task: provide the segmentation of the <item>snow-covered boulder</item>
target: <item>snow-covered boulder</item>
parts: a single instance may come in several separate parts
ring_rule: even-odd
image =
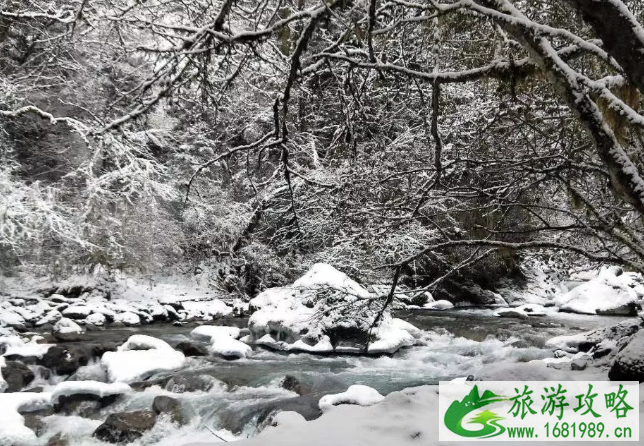
[[[25,321],[24,317],[14,310],[15,307],[8,305],[9,308],[4,309],[0,309],[0,326],[5,326],[23,329],[25,326]]]
[[[440,300],[436,301],[430,302],[423,306],[424,309],[435,310],[444,310],[453,309],[454,305],[450,302],[446,300]]]
[[[45,344],[37,342],[43,337],[35,336],[26,342],[17,336],[4,336],[0,338],[0,348],[5,356],[13,356],[42,358],[54,344]]]
[[[50,402],[51,394],[46,392],[41,393],[21,392],[11,393],[0,394],[0,445],[23,446],[30,446],[38,443],[38,439],[34,431],[24,425],[24,417],[19,412],[28,412],[46,408],[50,406]]]
[[[132,391],[131,387],[127,384],[123,383],[106,383],[94,381],[66,381],[56,385],[51,393],[51,401],[54,405],[62,398],[77,395],[91,395],[99,398],[103,398],[116,395],[120,395],[128,393]]]
[[[554,304],[562,311],[585,314],[618,315],[635,316],[639,308],[637,292],[629,286],[630,280],[626,281],[622,276],[621,270],[616,268],[605,268],[593,279],[574,288],[570,291],[555,298]]]
[[[85,305],[71,305],[62,311],[62,315],[67,318],[71,319],[82,320],[88,317],[93,311],[92,307]]]
[[[141,319],[139,315],[130,311],[126,311],[121,313],[116,313],[114,317],[114,322],[119,322],[127,326],[135,326],[141,324]]]
[[[644,331],[640,331],[632,336],[625,347],[617,354],[611,367],[608,376],[611,381],[633,381],[644,382]]]
[[[547,311],[545,307],[535,304],[525,304],[520,306],[498,310],[496,313],[499,317],[520,318],[526,319],[530,317],[542,317],[547,315]]]
[[[34,323],[37,327],[48,324],[54,324],[64,317],[62,316],[60,311],[54,309],[54,310],[49,311],[45,314],[37,321]]]
[[[195,328],[191,333],[191,336],[196,339],[211,343],[209,349],[211,353],[228,359],[247,357],[253,350],[246,344],[238,340],[241,333],[240,329],[236,327],[218,326],[211,326],[206,325]]]
[[[100,362],[107,371],[108,377],[111,382],[132,382],[138,379],[143,379],[158,371],[166,371],[180,369],[185,363],[185,356],[160,339],[144,335],[133,335],[115,352],[104,352]]]
[[[101,313],[92,313],[92,314],[88,316],[85,320],[86,324],[88,324],[96,326],[101,326],[105,325],[107,321],[105,315]]]
[[[319,402],[319,407],[324,413],[335,406],[345,404],[350,404],[364,406],[370,406],[381,402],[384,398],[379,392],[372,388],[364,385],[352,385],[345,392],[338,394],[327,395],[321,398]]]
[[[78,340],[84,331],[80,326],[70,319],[66,318],[62,318],[54,325],[52,333],[55,338],[60,341],[73,341]]]
[[[369,351],[375,353],[392,352],[402,347],[414,345],[414,326],[396,323],[388,311],[384,313],[379,326],[372,330],[371,327],[381,307],[382,302],[351,278],[327,264],[318,263],[290,286],[265,290],[250,302],[252,308],[256,309],[249,321],[249,328],[256,343],[268,347],[284,350],[305,351],[315,353],[342,352],[360,352],[368,342],[371,346]]]
[[[231,337],[234,339],[238,339],[241,333],[241,329],[237,327],[225,326],[221,326],[204,325],[197,327],[191,331],[190,335],[193,339],[204,342],[210,342],[214,339],[218,337],[225,336]]]
[[[545,346],[557,350],[562,350],[569,353],[576,353],[580,351],[586,352],[601,348],[606,351],[613,350],[617,351],[632,335],[640,330],[640,325],[638,320],[628,320],[614,326],[593,330],[589,332],[571,335],[565,335],[554,337],[545,342]]]
[[[183,309],[185,313],[184,318],[187,320],[212,320],[215,318],[223,317],[232,314],[233,309],[222,301],[218,299],[210,299],[212,300],[198,301],[183,301],[182,303]]]

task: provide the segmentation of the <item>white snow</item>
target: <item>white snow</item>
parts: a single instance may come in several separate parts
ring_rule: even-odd
[[[213,339],[212,343],[209,349],[211,353],[225,357],[240,358],[246,357],[252,353],[252,349],[246,344],[229,336],[222,336]]]
[[[454,308],[454,305],[450,302],[446,300],[439,300],[437,301],[429,302],[424,305],[423,308],[433,310],[445,310]]]
[[[102,398],[113,395],[119,395],[131,392],[132,390],[128,384],[122,383],[106,383],[95,381],[68,381],[57,384],[51,392],[51,399],[52,403],[56,403],[61,396],[67,396],[79,394],[86,394],[95,395]]]
[[[62,311],[63,316],[68,317],[72,316],[76,316],[80,319],[84,319],[92,313],[93,311],[92,307],[85,305],[72,305]]]
[[[24,325],[25,321],[21,315],[14,311],[6,309],[2,309],[0,312],[0,326],[13,326]]]
[[[0,394],[0,445],[23,446],[31,446],[37,443],[38,440],[35,433],[24,425],[24,418],[18,411],[26,411],[35,410],[48,407],[50,403],[51,394],[46,392],[41,393],[21,392]]]
[[[41,338],[35,336],[27,342],[25,342],[17,336],[13,336],[9,337],[4,337],[0,338],[0,343],[6,345],[6,350],[3,356],[14,355],[25,357],[35,357],[42,358],[53,344],[44,344],[36,342]]]
[[[352,385],[344,392],[339,394],[327,395],[321,398],[319,402],[319,406],[322,411],[325,412],[334,407],[343,404],[351,404],[363,406],[369,406],[380,403],[384,398],[379,392],[372,388],[364,385]]]
[[[141,322],[140,316],[134,312],[128,311],[123,312],[115,314],[114,318],[114,322],[120,322],[126,325],[130,326],[135,325],[139,325]]]
[[[109,380],[113,382],[132,382],[144,378],[154,372],[175,370],[184,366],[186,360],[183,354],[175,350],[162,340],[144,335],[133,335],[115,352],[106,352],[101,359],[101,364],[106,368]]]
[[[566,293],[555,298],[555,304],[562,311],[566,311],[584,314],[597,314],[603,312],[619,311],[628,313],[627,306],[637,304],[638,296],[635,290],[628,285],[633,279],[632,275],[624,275],[616,276],[616,272],[615,268],[606,268],[601,270],[597,276],[591,280],[578,286]]]
[[[272,419],[271,423],[271,427],[282,426],[288,427],[307,422],[306,419],[300,414],[296,412],[292,411],[284,411],[276,414]]]
[[[213,318],[226,316],[231,314],[233,310],[221,300],[217,299],[206,301],[183,301],[182,304],[186,314],[186,319],[195,319],[212,320]]]
[[[525,304],[517,307],[507,308],[499,310],[495,313],[499,316],[504,317],[522,317],[526,318],[531,317],[538,317],[545,316],[550,313],[546,308],[540,305],[536,304]]]
[[[34,324],[37,326],[41,326],[47,324],[54,324],[59,321],[63,317],[61,313],[57,310],[52,310],[48,312]]]
[[[197,340],[205,342],[209,342],[218,337],[225,336],[230,337],[234,339],[238,339],[240,335],[241,330],[237,327],[221,326],[204,325],[197,327],[191,331],[190,336]]]
[[[238,340],[241,330],[236,327],[203,325],[194,329],[190,334],[195,339],[211,343],[209,350],[214,354],[226,357],[242,358],[248,356],[253,350],[246,344]]]
[[[66,318],[62,318],[54,325],[53,330],[54,333],[67,334],[79,334],[83,333],[83,329],[80,326],[70,319]]]
[[[294,282],[292,286],[267,289],[251,301],[251,306],[257,309],[249,319],[249,327],[257,344],[276,349],[317,353],[336,352],[355,352],[360,350],[359,345],[343,345],[343,339],[334,347],[329,341],[332,332],[340,330],[355,331],[364,333],[371,331],[375,339],[370,343],[369,353],[391,353],[402,347],[414,345],[414,335],[419,331],[410,324],[400,324],[392,319],[389,312],[385,312],[378,327],[374,330],[369,330],[380,308],[372,303],[377,296],[372,294],[345,274],[326,264],[317,263],[303,276]]]
[[[106,318],[104,314],[100,313],[93,313],[86,318],[85,321],[87,324],[91,324],[97,326],[101,326],[105,325],[106,321]]]

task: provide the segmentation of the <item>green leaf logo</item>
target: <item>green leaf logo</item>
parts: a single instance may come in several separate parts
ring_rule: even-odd
[[[508,400],[508,397],[497,395],[488,390],[484,391],[480,396],[478,386],[475,385],[470,393],[461,401],[453,401],[446,412],[444,419],[445,424],[448,429],[458,435],[469,438],[488,438],[497,436],[505,432],[505,428],[497,422],[504,418],[488,410],[482,411],[469,421],[468,424],[475,424],[483,426],[477,430],[470,430],[463,427],[463,419],[470,413],[487,405],[498,402]]]

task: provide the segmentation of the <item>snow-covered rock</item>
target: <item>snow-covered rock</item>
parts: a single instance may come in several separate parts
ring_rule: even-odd
[[[35,322],[35,326],[40,326],[48,324],[54,324],[64,317],[62,316],[60,311],[56,310],[52,310],[48,312],[41,318]]]
[[[68,381],[57,384],[51,392],[51,402],[56,403],[60,397],[83,394],[84,395],[93,395],[102,398],[109,396],[126,394],[132,391],[131,387],[127,384],[123,383],[106,383],[94,381]]]
[[[209,351],[213,354],[227,358],[242,358],[247,356],[253,351],[248,345],[238,340],[241,331],[238,327],[216,326],[205,325],[196,328],[191,332],[191,336],[195,339],[210,343]]]
[[[106,317],[104,314],[100,313],[92,313],[92,314],[88,316],[85,320],[86,323],[89,324],[96,326],[102,326],[106,324]]]
[[[327,395],[321,398],[319,402],[319,407],[324,413],[335,406],[343,404],[350,404],[364,406],[369,406],[380,403],[384,398],[379,392],[372,388],[364,385],[352,385],[344,392],[339,394]]]
[[[20,338],[16,336],[11,337],[6,337],[0,338],[0,344],[4,344],[4,355],[7,356],[11,355],[12,356],[31,357],[42,358],[54,344],[37,343],[40,338],[35,336],[27,342],[25,342]]]
[[[185,318],[188,320],[198,319],[203,320],[211,320],[215,318],[227,316],[233,313],[233,309],[222,301],[218,299],[211,299],[213,300],[201,301],[183,301],[182,305],[185,312]]]
[[[375,296],[345,274],[326,264],[319,263],[314,265],[308,272],[290,286],[265,290],[250,302],[252,308],[256,309],[249,321],[249,328],[257,344],[282,350],[303,351],[315,353],[342,352],[361,352],[371,333],[370,353],[392,352],[402,347],[414,345],[415,326],[398,324],[386,310],[378,327],[370,329],[381,307],[381,301],[377,301]]]
[[[628,344],[617,354],[612,365],[608,375],[610,380],[615,381],[633,381],[644,382],[644,331],[639,331],[628,340]]]
[[[284,411],[278,413],[272,417],[271,424],[272,427],[281,426],[287,427],[292,426],[299,424],[305,423],[306,419],[300,414],[296,412],[292,411]]]
[[[613,268],[604,268],[596,277],[564,294],[556,297],[554,301],[555,305],[562,311],[585,314],[620,315],[636,315],[639,308],[637,292],[628,285],[629,281],[625,281],[619,269]]]
[[[93,311],[92,307],[85,305],[71,305],[62,311],[62,315],[67,318],[81,320],[87,318]]]
[[[576,353],[580,351],[588,351],[601,345],[605,349],[616,349],[623,345],[628,338],[640,330],[640,325],[638,320],[628,320],[614,326],[593,330],[585,333],[557,336],[546,341],[545,346],[554,349],[562,350],[571,353]]]
[[[453,309],[454,305],[450,302],[446,300],[440,300],[436,301],[430,302],[424,305],[423,308],[433,310],[444,310]]]
[[[496,314],[501,317],[511,317],[520,318],[539,317],[545,316],[549,313],[546,308],[540,305],[534,304],[525,304],[520,306],[498,310]]]
[[[19,412],[39,410],[50,406],[51,394],[46,392],[41,393],[21,392],[11,393],[0,394],[0,445],[23,446],[31,446],[38,443],[38,439],[34,431],[24,425],[24,418]]]
[[[13,309],[4,309],[0,310],[0,326],[17,327],[25,327],[25,320],[23,316],[22,316],[11,307],[9,307]]]
[[[232,337],[234,339],[238,339],[242,330],[238,327],[222,326],[203,325],[198,327],[197,327],[191,331],[190,336],[195,339],[199,341],[206,342],[211,342],[215,338],[219,337],[224,336]]]
[[[130,311],[126,311],[121,313],[116,313],[114,317],[114,322],[118,322],[122,323],[127,326],[135,326],[141,324],[141,319],[139,315]]]
[[[52,333],[56,339],[63,341],[77,340],[84,331],[80,326],[70,319],[66,318],[61,318],[53,327]]]
[[[176,351],[162,340],[144,335],[133,335],[115,352],[105,352],[101,359],[101,363],[107,371],[108,377],[111,382],[132,382],[138,379],[142,379],[157,371],[166,371],[180,369],[185,363],[185,356],[180,352]]]

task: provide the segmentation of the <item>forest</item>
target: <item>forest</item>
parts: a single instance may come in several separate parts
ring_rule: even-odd
[[[184,445],[254,438],[248,444],[325,444],[324,431],[337,432],[334,444],[438,444],[438,430],[422,425],[422,410],[437,414],[437,393],[422,386],[453,379],[534,381],[563,379],[578,371],[589,381],[644,381],[644,312],[644,2],[633,0],[0,0],[0,390],[0,416],[12,420],[0,428],[0,446]],[[367,420],[400,409],[397,392],[413,400],[418,438],[396,425],[380,439]],[[351,440],[334,406],[356,404],[352,415],[363,433]],[[133,433],[116,427],[115,417],[132,415],[142,428]],[[308,437],[300,419],[312,420],[314,439]],[[327,360],[338,372],[319,372]]]

